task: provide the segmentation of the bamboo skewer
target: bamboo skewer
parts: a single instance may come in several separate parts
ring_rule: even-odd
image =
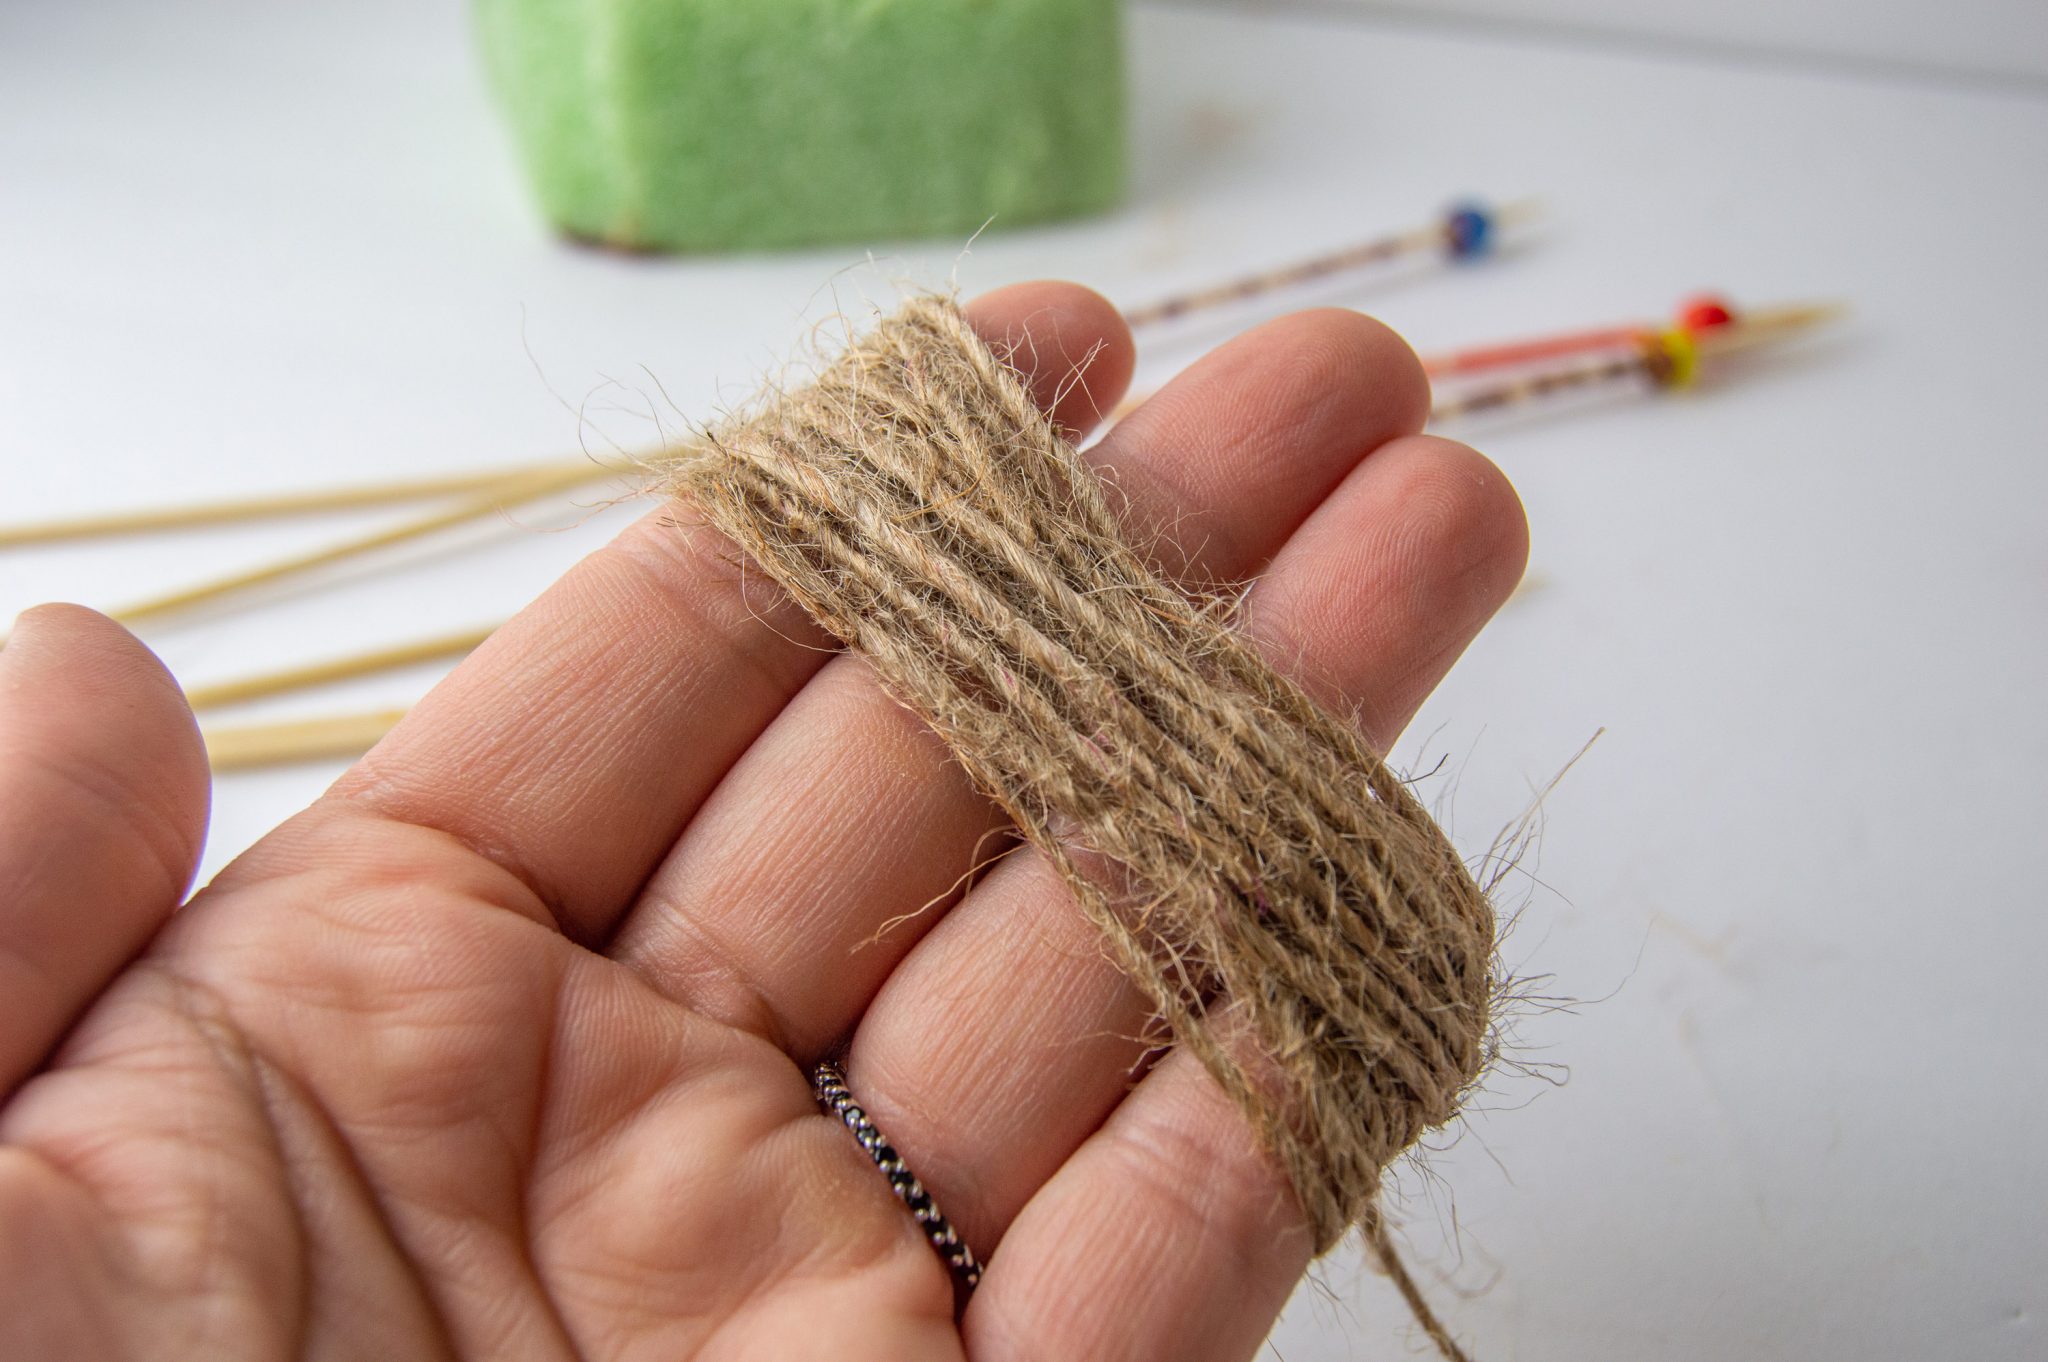
[[[1829,301],[1786,305],[1753,310],[1743,315],[1733,324],[1700,333],[1694,341],[1702,356],[1722,356],[1777,341],[1840,318],[1847,313],[1847,306],[1839,302]]]
[[[311,719],[213,728],[202,732],[211,766],[215,773],[336,757],[354,757],[371,748],[404,717],[405,710],[396,709]]]
[[[294,577],[388,547],[421,538],[625,471],[620,465],[578,462],[519,475],[509,483],[442,511],[364,535],[140,601],[108,613],[123,624],[155,618]]]
[[[369,507],[491,489],[564,466],[559,461],[479,472],[450,474],[130,511],[0,527],[0,548],[197,527],[334,510]]]
[[[1632,347],[1627,352],[1602,355],[1465,390],[1438,401],[1431,411],[1430,423],[1434,425],[1538,399],[1565,391],[1593,387],[1631,376],[1646,376],[1662,387],[1684,387],[1692,381],[1699,363],[1783,340],[1841,315],[1844,309],[1837,303],[1794,305],[1750,311],[1739,320],[1694,333],[1677,328],[1663,333],[1643,331],[1626,338]]]
[[[1431,355],[1421,358],[1424,371],[1431,379],[1576,356],[1596,351],[1623,348],[1636,344],[1648,331],[1647,327],[1617,326],[1489,345]]]
[[[1358,244],[1274,269],[1251,274],[1217,285],[1173,295],[1124,311],[1125,322],[1134,330],[1166,322],[1197,312],[1244,300],[1408,255],[1440,249],[1455,259],[1482,254],[1490,247],[1492,234],[1505,227],[1518,226],[1534,218],[1540,209],[1534,200],[1509,203],[1489,212],[1476,207],[1462,208],[1429,225]]]
[[[434,637],[187,690],[187,703],[196,711],[284,694],[312,687],[466,653],[482,643],[498,627],[494,625]]]
[[[1567,391],[1600,386],[1631,376],[1649,374],[1651,361],[1645,353],[1579,361],[1530,375],[1480,386],[1461,394],[1436,401],[1431,410],[1428,423],[1430,427],[1537,400]]]
[[[1423,357],[1424,372],[1435,379],[1535,364],[1547,360],[1580,357],[1602,352],[1637,348],[1674,329],[1687,333],[1694,341],[1705,345],[1709,336],[1725,332],[1754,336],[1805,327],[1834,314],[1836,309],[1816,305],[1770,308],[1740,314],[1716,295],[1701,294],[1681,304],[1669,323],[1622,325],[1488,344]]]

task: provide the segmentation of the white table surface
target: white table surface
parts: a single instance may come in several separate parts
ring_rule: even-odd
[[[1482,1359],[2048,1358],[2048,1070],[2036,1035],[2045,991],[2048,726],[2048,411],[2042,373],[2048,96],[2027,88],[1605,45],[1473,26],[1439,30],[1348,13],[1141,8],[1135,16],[1137,189],[1124,212],[1096,222],[943,243],[775,256],[651,263],[563,248],[537,225],[480,87],[456,5],[18,0],[0,10],[0,520],[539,458],[574,447],[583,400],[593,435],[642,442],[652,374],[692,414],[741,396],[790,349],[802,319],[908,280],[981,286],[1067,274],[1129,301],[1414,221],[1460,191],[1544,196],[1549,228],[1495,263],[1317,293],[1372,308],[1427,347],[1655,313],[1703,285],[1753,300],[1844,296],[1857,312],[1832,340],[1688,396],[1625,400],[1469,433],[1510,470],[1531,512],[1534,584],[1463,661],[1399,750],[1414,765],[1449,764],[1435,785],[1456,836],[1476,852],[1598,728],[1607,734],[1551,797],[1529,874],[1511,882],[1509,962],[1584,1005],[1523,1020],[1525,1057],[1570,1069],[1563,1087],[1503,1073],[1464,1134],[1403,1179],[1401,1210],[1432,1293]],[[476,547],[146,636],[191,683],[502,616],[623,522],[622,510],[537,517]],[[61,596],[105,605],[378,520],[371,514],[297,526],[0,555],[0,607]],[[1339,1257],[1283,1321],[1273,1346],[1289,1360],[1403,1357],[1415,1342],[1386,1286]],[[322,788],[333,765],[223,779],[209,869]],[[276,715],[404,702],[430,679],[415,672],[254,711]],[[1191,357],[1187,337],[1147,354],[1152,378]]]

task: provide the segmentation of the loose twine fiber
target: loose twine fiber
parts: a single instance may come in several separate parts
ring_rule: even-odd
[[[1222,598],[1194,603],[1151,568],[1121,535],[1105,487],[948,300],[916,298],[850,346],[815,380],[674,457],[669,483],[839,639],[868,659],[892,694],[922,717],[1061,875],[1118,965],[1148,997],[1175,1042],[1196,1053],[1280,1160],[1324,1251],[1359,1223],[1382,1245],[1374,1204],[1384,1167],[1427,1129],[1447,1122],[1486,1059],[1495,920],[1484,895],[1426,811],[1355,730],[1270,667],[1232,626]]]

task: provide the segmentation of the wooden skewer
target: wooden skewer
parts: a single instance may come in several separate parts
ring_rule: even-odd
[[[1576,357],[1598,351],[1633,348],[1652,332],[1637,326],[1617,326],[1531,339],[1479,346],[1420,357],[1422,368],[1431,379],[1549,360]],[[1153,395],[1150,390],[1128,396],[1109,414],[1112,422],[1125,418]]]
[[[466,653],[482,643],[496,629],[496,625],[429,638],[286,669],[259,674],[187,690],[187,702],[196,711],[292,692],[312,687]]]
[[[1680,302],[1668,324],[1629,324],[1488,344],[1424,357],[1423,368],[1432,379],[1585,355],[1600,351],[1638,348],[1671,326],[1696,338],[1740,321],[1731,304],[1716,294],[1702,293]]]
[[[1200,311],[1258,296],[1407,255],[1440,249],[1455,258],[1485,253],[1492,234],[1505,227],[1519,225],[1536,216],[1540,209],[1534,200],[1523,200],[1504,205],[1490,212],[1468,206],[1426,226],[1368,241],[1271,270],[1254,273],[1221,284],[1174,295],[1125,311],[1125,321],[1134,330],[1172,320]]]
[[[1699,332],[1639,333],[1630,352],[1601,355],[1457,393],[1436,403],[1429,418],[1433,425],[1541,398],[1567,390],[1596,386],[1633,375],[1645,375],[1665,388],[1683,386],[1691,381],[1696,363],[1781,341],[1841,315],[1845,309],[1837,303],[1795,305],[1750,311],[1737,321]],[[1674,341],[1686,348],[1674,349]]]
[[[1638,342],[1648,329],[1636,326],[1617,326],[1482,346],[1427,356],[1421,361],[1425,372],[1431,379],[1584,354],[1597,350],[1626,348]]]
[[[1849,311],[1844,303],[1830,301],[1787,305],[1748,311],[1734,324],[1700,333],[1694,340],[1701,357],[1717,357],[1775,342],[1842,317]]]
[[[1645,354],[1628,354],[1567,364],[1517,378],[1485,385],[1458,395],[1438,400],[1430,412],[1429,425],[1433,426],[1536,400],[1562,392],[1594,386],[1649,372],[1649,360]]]
[[[1434,379],[1609,351],[1636,349],[1656,339],[1664,329],[1656,325],[1622,325],[1499,343],[1436,354],[1423,358],[1424,371]],[[1734,314],[1721,299],[1705,294],[1681,305],[1669,326],[1687,332],[1703,354],[1726,344],[1746,346],[1787,331],[1803,329],[1837,315],[1841,309],[1831,304],[1806,304]]]
[[[159,617],[303,574],[388,547],[414,540],[625,471],[619,465],[576,462],[528,473],[484,494],[461,502],[454,507],[355,538],[137,602],[109,613],[124,624]]]
[[[212,769],[219,772],[339,757],[355,757],[376,744],[406,713],[401,709],[331,717],[207,729],[203,735]]]
[[[562,466],[560,461],[487,471],[441,475],[357,485],[105,514],[10,526],[0,526],[0,548],[106,536],[150,532],[380,505],[486,490]]]

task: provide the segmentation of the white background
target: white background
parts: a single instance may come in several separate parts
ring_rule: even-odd
[[[1714,0],[1689,4],[1658,0],[1267,0],[1211,0],[1238,9],[1300,9],[1306,4],[1364,9],[1381,18],[1558,33],[1583,43],[1646,42],[1757,60],[1788,59],[1808,65],[1874,68],[1895,73],[1916,70],[2018,78],[2019,84],[2048,77],[2048,6],[2037,0]]]
[[[1562,0],[1500,26],[1343,7],[1142,6],[1133,18],[1138,179],[1128,208],[1102,221],[943,243],[787,255],[655,262],[564,249],[535,222],[475,73],[463,12],[445,5],[17,0],[0,10],[0,520],[523,460],[572,450],[585,397],[601,432],[642,443],[650,373],[692,414],[741,396],[792,347],[803,318],[887,292],[889,276],[978,287],[1066,274],[1130,301],[1423,219],[1455,193],[1542,194],[1548,227],[1483,268],[1413,272],[1314,295],[1369,306],[1428,347],[1656,313],[1703,285],[1751,300],[1846,297],[1856,312],[1832,338],[1679,399],[1633,397],[1462,433],[1493,452],[1521,487],[1535,531],[1531,586],[1460,665],[1399,751],[1414,766],[1448,765],[1433,790],[1458,838],[1476,852],[1598,728],[1606,735],[1549,800],[1537,854],[1510,887],[1510,962],[1583,1006],[1524,1020],[1524,1056],[1570,1070],[1564,1087],[1503,1074],[1467,1133],[1406,1178],[1400,1210],[1430,1291],[1482,1359],[2044,1358],[2048,1076],[2041,1049],[2048,749],[2048,394],[2042,381],[2048,104],[2039,4],[1731,7],[1718,30],[1658,7]],[[569,510],[374,574],[147,636],[190,683],[492,619],[512,610],[629,515]],[[0,556],[0,607],[63,596],[106,605],[368,523],[363,518]],[[1401,1357],[1414,1344],[1385,1285],[1338,1258],[1284,1320],[1274,1347],[1289,1360]],[[323,787],[331,766],[223,780],[210,868]],[[431,678],[412,673],[263,711],[318,712],[406,701]],[[1148,347],[1149,380],[1192,357],[1200,330]]]

